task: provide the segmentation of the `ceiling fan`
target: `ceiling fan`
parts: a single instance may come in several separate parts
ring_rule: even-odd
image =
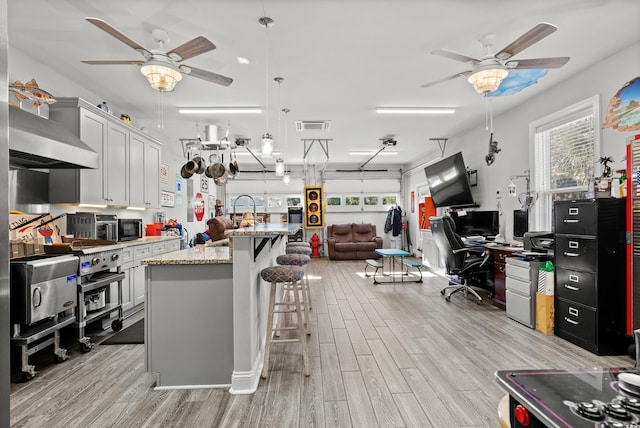
[[[182,79],[181,73],[224,86],[229,86],[234,80],[230,78],[208,71],[186,65],[180,63],[184,60],[192,58],[216,48],[214,44],[203,36],[199,36],[167,52],[164,47],[168,40],[168,32],[156,28],[152,32],[152,36],[159,44],[159,48],[155,50],[148,50],[118,30],[102,19],[87,17],[87,21],[135,50],[143,56],[143,60],[83,60],[82,63],[97,65],[134,64],[141,66],[141,71],[147,78],[152,87],[161,92],[172,91],[178,81]]]
[[[492,92],[496,90],[504,78],[508,75],[508,71],[514,69],[534,69],[559,68],[563,66],[569,61],[570,57],[561,57],[513,60],[512,57],[556,31],[557,27],[548,23],[540,23],[494,55],[490,52],[495,35],[491,34],[484,36],[480,41],[486,51],[486,55],[480,59],[467,56],[460,53],[445,49],[438,49],[430,53],[466,63],[472,66],[472,70],[465,71],[421,85],[426,88],[462,76],[469,76],[468,80],[478,93]]]

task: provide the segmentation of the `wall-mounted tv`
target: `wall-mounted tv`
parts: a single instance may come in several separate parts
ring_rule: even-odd
[[[430,195],[433,201],[435,207],[469,206],[474,204],[473,198],[470,187],[464,161],[460,152],[425,167],[425,172],[430,190]]]

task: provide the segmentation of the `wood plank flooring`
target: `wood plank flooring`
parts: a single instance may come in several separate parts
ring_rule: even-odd
[[[273,344],[268,379],[262,381],[254,395],[231,395],[225,390],[154,391],[154,376],[144,370],[144,345],[96,345],[90,353],[82,354],[77,347],[70,349],[72,357],[64,363],[45,365],[31,382],[11,384],[11,427],[385,427],[498,427],[497,410],[499,401],[505,393],[494,380],[494,372],[499,369],[631,366],[634,362],[627,356],[599,357],[554,336],[548,336],[517,323],[489,303],[479,305],[456,294],[450,303],[445,302],[439,291],[446,283],[446,279],[425,273],[423,284],[372,284],[372,278],[364,278],[364,261],[332,261],[316,258],[307,266],[311,287],[313,306],[308,319],[311,335],[307,337],[312,376],[304,377],[299,343]],[[138,314],[125,321],[125,328],[143,315]]]

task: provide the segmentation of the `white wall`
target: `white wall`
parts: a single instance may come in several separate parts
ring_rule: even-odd
[[[529,167],[529,124],[533,121],[595,95],[599,95],[601,103],[600,110],[601,120],[604,121],[609,101],[623,85],[639,75],[640,42],[622,50],[551,88],[525,103],[494,118],[494,139],[498,141],[502,151],[496,155],[495,162],[490,166],[486,165],[484,158],[488,150],[489,135],[483,124],[450,137],[446,150],[445,157],[461,150],[469,168],[478,170],[478,186],[471,189],[475,199],[480,205],[479,210],[495,210],[497,205],[496,192],[500,192],[503,215],[501,217],[501,231],[508,239],[512,239],[512,213],[519,205],[516,199],[507,197],[509,176],[521,174]],[[602,133],[602,155],[611,156],[615,162],[611,169],[624,169],[625,145],[627,137],[636,133],[605,129]],[[412,165],[405,175],[407,182],[406,198],[410,191],[427,184],[423,169],[426,163]],[[414,231],[413,236],[417,234],[417,213],[412,215]],[[524,189],[524,181],[520,179],[517,183],[519,189]],[[499,96],[493,100],[494,106],[498,107],[500,100]],[[598,165],[595,170],[599,174],[602,168]]]

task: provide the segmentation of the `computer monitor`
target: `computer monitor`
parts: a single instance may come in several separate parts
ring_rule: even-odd
[[[499,233],[499,211],[467,211],[465,212],[452,212],[451,216],[456,226],[456,233],[461,236],[476,236],[493,237]]]
[[[513,235],[514,239],[518,240],[522,240],[525,234],[528,230],[528,211],[524,211],[520,209],[514,210],[513,215]]]

